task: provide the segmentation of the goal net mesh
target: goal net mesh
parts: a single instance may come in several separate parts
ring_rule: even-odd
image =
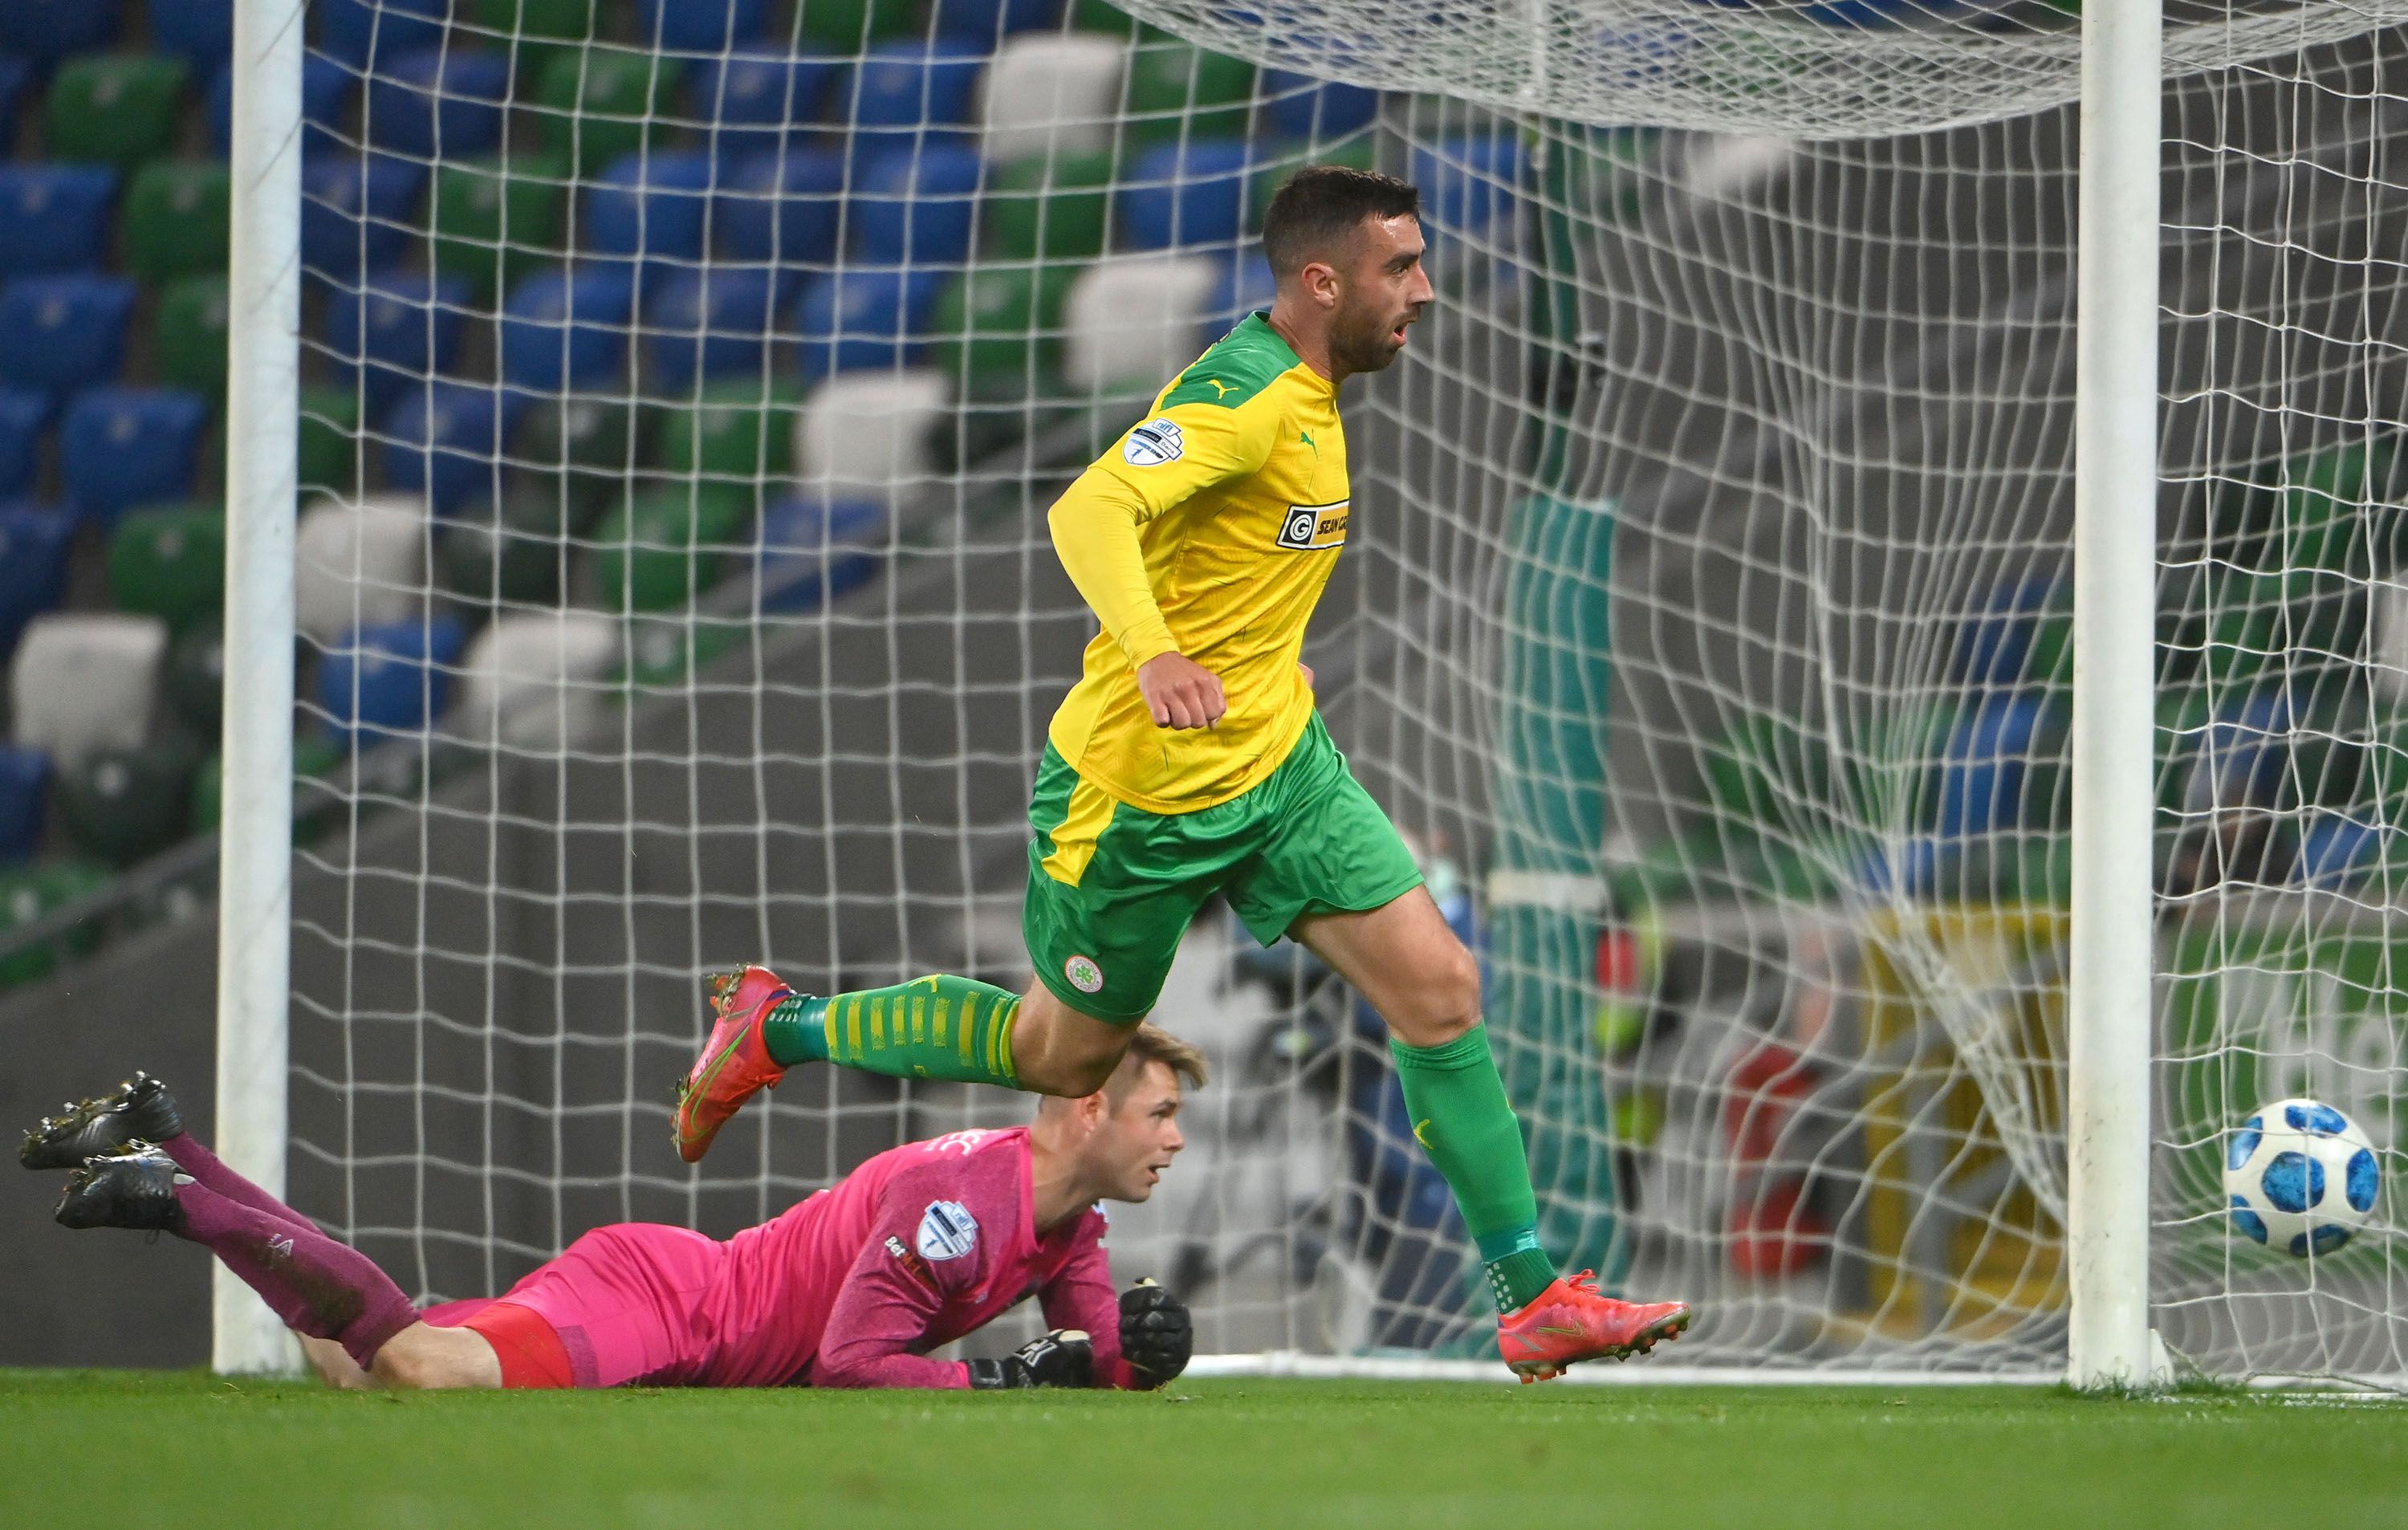
[[[297,798],[292,1181],[294,1196],[427,1297],[494,1294],[594,1224],[650,1219],[730,1234],[909,1137],[1026,1118],[1022,1096],[806,1068],[740,1116],[696,1170],[669,1148],[668,1093],[702,1033],[701,973],[757,959],[811,993],[954,970],[1021,988],[1026,788],[1090,622],[1046,541],[1049,501],[1200,347],[1269,295],[1253,229],[1267,191],[1294,164],[1339,159],[1416,180],[1440,301],[1391,371],[1349,385],[1353,543],[1307,648],[1325,715],[1484,964],[1488,1021],[1529,1145],[1549,1251],[1616,1286],[1699,1305],[1683,1358],[1726,1367],[2046,1374],[2064,1364],[2064,1037],[2077,40],[2048,7],[1369,6],[1022,0],[312,0],[306,98],[301,728],[352,753]],[[2392,961],[2408,768],[2402,367],[2408,51],[2381,7],[2315,7],[2170,21],[2165,192],[2163,480],[2158,611],[2154,1322],[2205,1373],[2406,1375],[2390,1200],[2346,1249],[2299,1260],[2232,1237],[2219,1177],[2227,1130],[2258,1101],[2310,1093],[2352,1113],[2395,1169],[2403,986]],[[1211,1054],[1182,1159],[1147,1206],[1113,1208],[1115,1265],[1188,1294],[1206,1351],[1479,1358],[1494,1344],[1469,1243],[1405,1122],[1378,1021],[1292,945],[1259,950],[1216,905],[1191,934],[1155,1018]]]

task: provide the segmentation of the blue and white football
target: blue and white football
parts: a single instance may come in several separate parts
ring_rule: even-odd
[[[2227,1137],[2224,1180],[2229,1217],[2235,1231],[2254,1241],[2300,1256],[2330,1254],[2347,1243],[2374,1209],[2380,1187],[2379,1160],[2366,1134],[2339,1110],[2311,1098],[2289,1098],[2264,1105]]]

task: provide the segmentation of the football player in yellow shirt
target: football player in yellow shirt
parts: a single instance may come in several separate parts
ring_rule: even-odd
[[[1629,1304],[1600,1294],[1588,1272],[1560,1279],[1536,1237],[1536,1207],[1522,1140],[1482,1024],[1479,969],[1426,893],[1412,855],[1327,736],[1299,658],[1306,625],[1348,536],[1352,499],[1337,391],[1349,377],[1388,367],[1432,299],[1414,187],[1371,172],[1320,165],[1293,175],[1266,209],[1262,244],[1278,283],[1272,308],[1251,315],[1164,388],[1150,411],[1064,493],[1048,517],[1062,565],[1102,623],[1055,718],[1033,789],[1025,934],[1038,980],[1025,995],[948,975],[828,997],[797,994],[758,965],[714,979],[714,1029],[679,1094],[676,1146],[694,1162],[741,1103],[800,1061],[829,1061],[884,1074],[988,1082],[1060,1096],[1090,1094],[1109,1076],[1154,1003],[1186,927],[1208,897],[1222,893],[1259,941],[1294,937],[1328,963],[1383,1015],[1417,1139],[1450,1183],[1488,1270],[1504,1359],[1526,1380],[1550,1378],[1575,1362],[1645,1351],[1687,1324],[1684,1303]]]

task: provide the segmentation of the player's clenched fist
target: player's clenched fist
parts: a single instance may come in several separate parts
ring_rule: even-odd
[[[1092,1345],[1089,1334],[1080,1329],[1055,1330],[1028,1342],[1003,1358],[968,1361],[971,1386],[975,1389],[1010,1389],[1042,1387],[1092,1387]]]
[[[1174,651],[1149,660],[1138,672],[1139,688],[1157,726],[1177,729],[1210,727],[1220,720],[1227,707],[1220,679],[1204,667]]]
[[[1175,1379],[1184,1370],[1192,1355],[1193,1333],[1189,1309],[1178,1296],[1148,1279],[1121,1294],[1120,1332],[1123,1356],[1134,1373],[1138,1387],[1156,1388]]]

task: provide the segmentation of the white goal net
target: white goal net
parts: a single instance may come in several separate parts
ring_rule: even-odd
[[[593,1224],[641,1218],[730,1233],[901,1139],[1025,1114],[1006,1094],[804,1069],[687,1171],[668,1147],[667,1095],[702,1030],[701,973],[755,959],[816,993],[955,970],[1018,988],[1026,786],[1089,622],[1044,537],[1050,498],[1177,367],[1268,293],[1250,228],[1286,167],[1337,158],[1419,182],[1441,301],[1395,369],[1348,389],[1357,533],[1307,651],[1332,730],[1484,959],[1489,1023],[1527,1136],[1552,1254],[1701,1310],[1682,1359],[1728,1369],[2054,1374],[2065,1364],[2064,1006],[2076,41],[2063,12],[2032,7],[1218,5],[1140,2],[1166,32],[1089,0],[312,0],[304,220],[303,725],[357,746],[358,767],[301,790],[294,914],[293,1194],[425,1295],[491,1293]],[[2407,978],[2395,970],[2408,649],[2401,442],[2408,48],[2374,8],[2200,13],[2169,25],[2158,581],[2159,766],[2154,1323],[2204,1373],[2408,1376],[2390,1196],[2346,1249],[2298,1260],[2229,1233],[2220,1170],[2228,1130],[2258,1101],[2309,1093],[2353,1114],[2396,1170]],[[1156,1019],[1206,1047],[1217,1071],[1157,1200],[1114,1217],[1116,1264],[1189,1293],[1210,1351],[1478,1358],[1493,1341],[1469,1240],[1405,1125],[1376,1020],[1290,946],[1258,951],[1218,908],[1192,935]]]

